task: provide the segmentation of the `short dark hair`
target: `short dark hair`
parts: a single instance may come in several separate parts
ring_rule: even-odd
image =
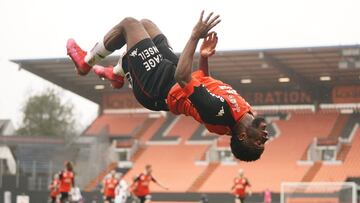
[[[231,140],[230,147],[231,145],[231,150],[234,156],[239,160],[248,162],[258,160],[262,154],[265,148],[257,146],[256,147],[255,143],[250,142],[248,139],[239,139],[236,135],[232,135]],[[256,129],[253,128],[253,127],[249,127],[252,129],[247,130],[247,133],[256,133]]]
[[[69,161],[68,160],[65,164],[66,169],[70,171],[73,171],[73,166],[72,162]]]
[[[260,123],[265,122],[266,122],[265,118],[261,117],[256,117],[252,122],[252,127],[257,128],[259,127]]]

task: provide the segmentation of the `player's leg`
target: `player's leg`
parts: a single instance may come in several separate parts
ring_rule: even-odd
[[[151,38],[156,46],[157,46],[160,52],[163,56],[164,58],[169,60],[175,64],[177,64],[178,60],[178,56],[173,52],[169,42],[167,38],[158,27],[154,22],[148,19],[143,19],[140,21]]]
[[[127,43],[127,48],[132,48],[136,44],[145,38],[149,38],[148,34],[142,25],[139,21],[131,17],[128,17],[123,19],[120,23],[115,26],[107,33],[103,39],[96,43],[92,50],[88,52],[83,51],[76,43],[74,39],[69,39],[67,45],[67,50],[68,54],[74,62],[76,67],[77,72],[81,75],[86,75],[90,71],[91,67],[110,54],[114,51],[121,48]]]
[[[168,108],[165,99],[170,88],[176,83],[174,78],[175,66],[173,63],[168,60],[164,60],[163,55],[148,34],[141,22],[137,22],[141,25],[142,31],[146,33],[146,37],[139,38],[132,43],[127,39],[127,53],[123,56],[122,65],[123,71],[128,79],[132,87],[132,90],[136,98],[141,105],[148,109],[157,111],[162,110],[168,110]],[[115,68],[108,67],[96,66],[94,69],[95,73],[102,77],[109,78],[106,74],[100,74],[100,72],[105,73],[107,69],[109,73],[115,74]],[[108,43],[104,39],[104,47],[114,49],[121,48],[115,45],[120,43],[121,39],[112,39],[118,43]],[[108,44],[112,45],[114,46],[108,46]],[[111,31],[110,35],[113,34]]]
[[[146,199],[145,196],[141,196],[140,198],[139,196],[139,203],[145,203]]]
[[[66,192],[61,192],[60,202],[62,203],[66,203],[68,200],[68,193]]]
[[[145,201],[143,202],[147,203],[151,203],[151,195],[149,194],[145,196]]]
[[[163,57],[169,60],[175,64],[178,62],[178,57],[174,54],[170,45],[166,37],[154,22],[148,19],[143,19],[140,21],[146,31]],[[102,78],[106,78],[110,81],[113,88],[120,88],[123,86],[124,82],[123,78],[125,74],[122,65],[122,58],[121,58],[115,67],[111,66],[105,67],[97,65],[94,66],[94,70],[96,74]]]

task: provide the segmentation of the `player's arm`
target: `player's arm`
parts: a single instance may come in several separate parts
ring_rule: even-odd
[[[132,188],[133,188],[138,181],[139,181],[141,174],[140,175],[133,179],[133,181],[129,187]]]
[[[59,174],[59,180],[62,180],[63,178],[63,171],[60,171]]]
[[[209,69],[208,62],[208,58],[215,54],[215,48],[217,44],[218,39],[217,37],[217,33],[215,32],[211,32],[207,34],[207,35],[204,39],[200,49],[199,64],[199,70],[202,70],[205,75],[208,76],[209,76]]]
[[[105,183],[106,179],[104,178],[102,181],[100,192],[103,194],[105,191]]]
[[[251,196],[252,194],[251,184],[250,183],[248,179],[246,177],[246,182],[248,189],[248,195]]]
[[[49,191],[50,190],[54,189],[56,185],[55,185],[54,181],[49,185],[48,186]]]
[[[170,189],[159,182],[158,182],[153,176],[151,180],[155,183],[160,187],[166,190],[168,190]]]
[[[232,186],[231,189],[232,190],[234,190],[236,186],[235,180]]]
[[[185,85],[191,81],[191,77],[193,58],[198,42],[200,38],[204,38],[208,32],[210,30],[220,22],[219,15],[212,17],[213,13],[211,13],[204,19],[203,20],[204,11],[202,11],[199,20],[193,29],[192,32],[191,36],[188,41],[181,55],[180,56],[178,64],[175,73],[175,78],[178,83],[181,87],[185,87]]]

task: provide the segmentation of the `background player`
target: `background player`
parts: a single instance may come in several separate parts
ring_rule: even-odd
[[[60,184],[59,191],[61,196],[60,197],[60,202],[63,203],[67,202],[71,199],[69,199],[69,194],[71,190],[75,183],[75,175],[73,171],[73,167],[72,163],[68,161],[68,162],[65,163],[65,169],[59,173]]]
[[[59,189],[60,185],[59,174],[55,173],[57,174],[54,174],[53,179],[51,183],[48,187],[50,191],[50,195],[51,203],[56,203],[58,199],[59,193],[60,195]]]
[[[150,165],[146,165],[145,168],[145,172],[139,174],[139,175],[134,181],[130,187],[133,188],[132,194],[136,196],[135,200],[136,199],[140,199],[140,203],[150,203],[151,201],[150,188],[150,183],[153,182],[157,184],[160,187],[166,190],[168,190],[168,188],[164,186],[155,179],[152,175],[152,166]]]
[[[232,189],[233,193],[235,197],[235,203],[244,203],[247,195],[251,196],[252,192],[250,188],[251,188],[251,185],[247,178],[244,175],[244,170],[242,169],[241,168],[238,172],[238,176],[234,178],[234,183],[231,189]]]
[[[104,178],[102,185],[102,190],[104,201],[104,203],[113,203],[115,198],[115,189],[119,183],[119,179],[116,176],[116,172],[117,171],[113,170]]]
[[[115,203],[125,203],[129,194],[128,188],[128,184],[127,183],[123,178],[123,174],[122,173],[118,173],[117,172],[116,177],[119,181],[119,183],[115,189]]]

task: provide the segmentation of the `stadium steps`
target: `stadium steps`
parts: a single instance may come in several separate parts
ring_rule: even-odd
[[[322,162],[320,161],[318,161],[314,163],[312,167],[309,168],[309,169],[305,174],[302,179],[301,182],[311,182],[319,171],[320,170],[322,166]]]
[[[348,121],[350,117],[349,114],[339,114],[332,129],[327,137],[327,139],[334,140],[336,139],[336,141],[338,137],[340,137],[342,131],[345,125]],[[308,145],[306,149],[303,153],[300,160],[307,160],[308,151],[311,144],[309,145]]]
[[[116,170],[117,166],[117,163],[115,162],[111,163],[98,175],[98,176],[94,178],[85,186],[84,191],[86,192],[90,192],[94,190],[97,186],[111,170]]]
[[[140,146],[139,148],[131,158],[131,160],[134,164],[138,159],[146,150],[146,146]]]
[[[360,114],[358,113],[354,113],[350,115],[348,120],[344,126],[344,128],[342,130],[340,137],[345,140],[350,139],[351,139],[352,133],[354,129],[356,126],[356,124],[360,124]]]
[[[306,148],[306,149],[303,153],[300,160],[304,161],[307,160],[308,160],[308,155],[307,157],[308,153],[308,151],[310,146],[309,144]]]
[[[350,117],[349,114],[339,114],[339,115],[336,121],[334,126],[331,131],[328,137],[332,137],[330,138],[336,137],[334,138],[340,137],[342,131],[345,125],[348,121]]]
[[[208,178],[217,168],[217,167],[221,164],[216,162],[214,163],[209,163],[208,167],[198,176],[192,184],[187,191],[188,192],[197,192],[200,188],[205,182]]]
[[[342,145],[337,155],[337,160],[340,160],[344,162],[347,156],[351,149],[351,144],[342,144]]]
[[[156,118],[150,118],[146,119],[142,125],[140,130],[138,130],[134,135],[133,133],[133,138],[136,139],[140,139],[144,134],[152,125],[156,120]]]

